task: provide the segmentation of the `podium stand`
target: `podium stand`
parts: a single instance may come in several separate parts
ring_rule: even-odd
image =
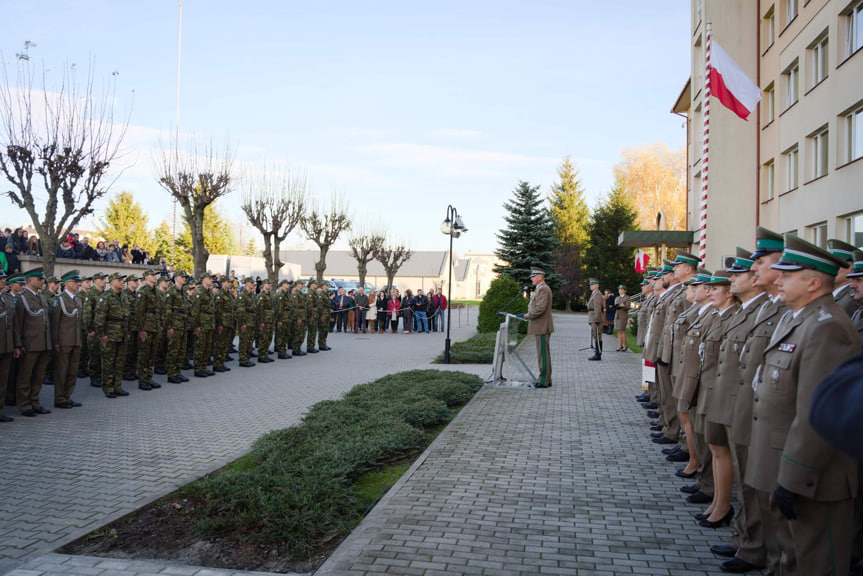
[[[533,338],[529,336],[520,339],[519,328],[527,321],[512,314],[504,313],[505,318],[499,329],[496,340],[493,367],[493,373],[491,385],[495,387],[520,388],[533,388],[538,380],[536,372],[537,363],[536,352],[536,346]]]

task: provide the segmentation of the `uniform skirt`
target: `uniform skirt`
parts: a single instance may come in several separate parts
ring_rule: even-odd
[[[619,313],[615,315],[614,322],[614,330],[625,330],[627,327],[628,319],[628,315],[624,313]]]
[[[708,444],[719,446],[728,446],[727,430],[725,425],[706,420],[705,423],[705,438]]]

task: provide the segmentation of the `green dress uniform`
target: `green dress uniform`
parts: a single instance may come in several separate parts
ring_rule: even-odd
[[[129,381],[137,379],[136,373],[139,354],[139,338],[137,332],[138,321],[137,320],[137,308],[136,303],[138,295],[138,290],[133,291],[127,287],[122,290],[123,296],[129,304],[129,316],[126,343],[126,348],[123,372],[123,379]]]
[[[169,378],[176,379],[181,378],[181,367],[187,359],[187,341],[190,310],[190,305],[188,299],[180,288],[173,284],[167,292],[163,305],[165,306],[164,324],[166,332],[171,331],[166,337],[168,342],[167,357],[167,374]]]
[[[601,291],[598,289],[598,281],[591,279],[590,283],[592,290],[591,295],[587,303],[588,313],[588,320],[594,352],[593,360],[601,360],[602,349],[602,328],[605,315],[605,301]]]
[[[164,297],[156,287],[145,284],[138,292],[135,306],[136,326],[132,332],[134,337],[138,342],[137,372],[140,386],[145,388],[152,384],[153,374],[162,328],[162,318],[164,307],[163,301]]]
[[[286,290],[278,290],[275,300],[276,328],[275,341],[275,349],[277,354],[280,359],[286,359],[291,357],[288,352],[288,347],[293,319],[291,305],[292,307],[292,294]]]
[[[257,325],[256,318],[256,305],[254,292],[247,289],[239,293],[236,312],[236,323],[238,327],[239,335],[239,356],[238,360],[241,365],[247,365],[251,364],[250,359],[253,347],[253,343]]]
[[[202,286],[195,294],[192,301],[192,311],[191,324],[196,331],[201,330],[195,335],[194,352],[194,364],[195,374],[208,373],[207,364],[213,349],[213,336],[215,327],[214,295],[207,289]]]
[[[0,421],[6,421],[10,419],[4,416],[3,411],[15,349],[20,348],[20,342],[16,324],[16,317],[15,300],[9,292],[2,292],[0,296]],[[6,275],[0,266],[0,274]]]
[[[63,289],[57,297],[57,306],[52,309],[51,327],[52,331],[52,340],[56,348],[55,359],[54,388],[54,403],[56,407],[67,408],[72,407],[72,396],[75,386],[83,340],[82,329],[83,312],[81,302],[77,295],[71,295]],[[68,279],[73,280],[78,278],[77,271],[72,271],[63,277],[64,281]]]
[[[225,362],[230,344],[232,341],[235,322],[235,305],[233,297],[229,291],[223,288],[214,297],[215,324],[216,328],[214,350],[213,367],[215,371],[226,371]],[[228,280],[224,277],[223,282],[223,286],[227,285]]]
[[[43,384],[45,369],[48,359],[48,351],[52,349],[50,334],[49,308],[45,296],[26,287],[18,298],[16,306],[16,324],[24,354],[20,361],[17,385],[17,405],[22,414],[30,415],[43,409],[38,398]],[[30,270],[24,276],[37,274],[36,270]]]
[[[318,304],[317,316],[318,334],[317,340],[318,342],[318,349],[323,350],[329,350],[327,343],[327,338],[329,331],[329,327],[331,303],[328,293],[319,287],[316,295]]]
[[[273,332],[275,320],[275,313],[274,302],[272,293],[262,290],[258,296],[256,311],[257,315],[258,337],[257,345],[258,351],[258,362],[263,362],[265,363],[273,361],[269,356],[269,351],[271,343],[273,339]]]
[[[101,347],[101,352],[100,356],[102,361],[101,374],[102,389],[105,394],[122,392],[121,386],[125,356],[125,350],[129,312],[129,306],[121,294],[111,289],[107,289],[100,294],[96,303],[93,322],[95,333],[95,338]],[[102,338],[106,338],[106,343],[102,343]]]
[[[101,386],[102,358],[102,347],[94,335],[91,339],[90,334],[95,333],[95,309],[99,300],[107,290],[101,290],[93,285],[89,293],[89,297],[84,308],[84,320],[85,330],[87,334],[88,362],[87,369],[93,386]]]

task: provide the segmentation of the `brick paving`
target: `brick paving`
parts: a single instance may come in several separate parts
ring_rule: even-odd
[[[636,354],[607,352],[602,363],[586,362],[587,333],[583,316],[558,314],[552,344],[554,387],[545,391],[483,388],[317,573],[322,575],[423,574],[713,575],[722,573],[706,548],[727,538],[729,531],[698,528],[692,516],[702,508],[685,504],[671,465],[649,441],[644,412],[634,401],[641,362]],[[374,354],[367,337],[333,335],[329,356],[298,358],[215,378],[110,401],[82,388],[84,408],[0,427],[0,481],[5,488],[0,495],[0,573],[4,559],[13,576],[76,574],[99,576],[140,576],[146,574],[174,574],[180,576],[237,576],[241,573],[160,562],[67,556],[47,552],[235,458],[265,431],[294,424],[309,406],[387,373],[425,366],[443,348],[441,335],[383,336],[387,354]],[[486,377],[490,367],[458,367]],[[453,331],[454,340],[470,336],[473,327]],[[608,336],[606,349],[615,345]]]

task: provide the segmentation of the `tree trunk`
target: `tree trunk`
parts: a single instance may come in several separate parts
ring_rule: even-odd
[[[54,271],[56,260],[57,239],[52,234],[47,234],[41,237],[43,254],[42,259],[44,274],[46,277],[54,275]]]
[[[204,224],[204,207],[196,207],[194,209],[194,221],[191,228],[193,247],[194,269],[194,275],[198,278],[205,272],[209,255],[205,245],[203,228]]]
[[[326,269],[326,257],[328,253],[329,246],[321,246],[320,249],[319,260],[315,264],[315,269],[317,274],[316,279],[318,285],[322,285],[323,280],[324,276],[324,272]]]
[[[358,267],[359,283],[360,287],[365,287],[365,281],[367,273],[367,265],[362,263],[358,263]]]
[[[263,256],[265,260],[265,265],[269,279],[273,284],[277,284],[278,280],[277,275],[278,274],[277,269],[274,269],[272,246],[272,235],[263,232],[264,244]]]
[[[277,284],[281,268],[284,264],[280,258],[280,245],[281,241],[277,234],[275,234],[272,241],[273,245],[273,260],[274,276],[272,280],[274,284]]]
[[[396,272],[396,271],[388,268],[386,269],[387,279],[387,290],[390,291],[392,290],[394,280]]]

